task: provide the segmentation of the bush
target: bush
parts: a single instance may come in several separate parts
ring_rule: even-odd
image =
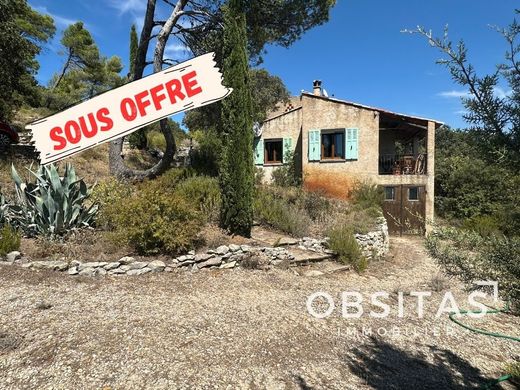
[[[108,230],[112,230],[116,228],[116,220],[119,213],[126,212],[124,209],[124,202],[133,194],[133,188],[130,183],[120,182],[113,178],[110,178],[99,183],[94,189],[92,195],[92,200],[98,204],[99,210],[97,218],[97,224],[98,226]]]
[[[473,231],[477,233],[483,237],[487,237],[493,235],[500,234],[500,223],[495,217],[487,215],[477,216],[467,219],[463,221],[462,226],[464,229]]]
[[[14,251],[19,250],[20,246],[21,237],[19,232],[15,229],[9,225],[5,224],[0,230],[0,257],[4,256],[10,252]]]
[[[329,230],[328,235],[329,239],[328,244],[330,249],[336,253],[340,262],[352,265],[356,271],[361,272],[365,270],[367,266],[367,260],[363,255],[356,240],[351,226],[345,224],[341,224],[334,227]]]
[[[384,197],[384,193],[382,187],[367,181],[362,182],[357,182],[356,184],[350,192],[349,196],[353,204],[362,209],[377,208],[381,209],[383,203]]]
[[[215,130],[209,130],[205,132],[196,131],[191,134],[198,146],[191,150],[191,168],[198,174],[212,176],[217,176],[219,171],[219,162],[222,151],[222,141]]]
[[[286,151],[284,158],[284,165],[281,166],[274,169],[272,173],[273,184],[277,186],[284,187],[297,186],[301,185],[301,179],[297,173],[296,162],[293,151]]]
[[[302,189],[302,194],[301,198],[302,207],[307,213],[313,221],[318,221],[323,220],[325,216],[329,215],[333,207],[331,201],[327,198],[321,193],[313,191],[312,192],[304,191]]]
[[[464,281],[469,284],[476,280],[486,280],[499,281],[499,294],[506,302],[510,302],[512,310],[520,314],[520,237],[509,237],[497,235],[491,235],[483,238],[478,232],[449,228],[442,228],[434,231],[427,238],[426,245],[429,252],[446,270],[448,274],[459,277]]]
[[[308,230],[311,223],[310,218],[293,204],[290,203],[281,198],[277,197],[268,191],[257,187],[254,204],[254,213],[257,220],[274,228],[297,237],[302,237],[308,234]]]
[[[114,239],[122,242],[134,248],[141,254],[151,254],[160,252],[175,254],[192,248],[197,234],[203,226],[203,219],[201,213],[192,205],[179,195],[169,191],[165,191],[155,186],[149,186],[143,185],[139,190],[135,192],[121,204],[116,214],[109,217],[114,227]]]
[[[218,222],[221,201],[219,184],[217,179],[205,176],[195,176],[185,180],[178,185],[176,192],[178,194],[189,202],[195,205],[205,218],[209,221],[214,222]]]

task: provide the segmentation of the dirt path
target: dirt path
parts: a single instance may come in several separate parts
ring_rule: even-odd
[[[260,271],[240,270],[211,270],[192,274],[188,272],[127,277],[91,279],[71,277],[56,273],[31,271],[5,266],[0,267],[0,389],[144,389],[208,388],[251,389],[429,389],[473,388],[503,373],[503,363],[520,355],[518,343],[472,334],[452,324],[445,315],[436,320],[433,316],[445,291],[434,292],[426,308],[425,318],[419,319],[413,309],[417,298],[405,295],[405,317],[400,318],[395,314],[398,291],[411,291],[448,288],[464,307],[466,295],[458,282],[435,277],[438,272],[436,265],[426,255],[419,239],[392,239],[392,254],[387,261],[373,263],[363,276],[348,272],[316,277],[304,277],[291,270]],[[339,297],[342,291],[360,291],[367,301],[369,293],[383,290],[390,292],[391,317],[378,319],[365,315],[356,319],[342,319]],[[337,308],[327,319],[312,318],[306,310],[307,296],[318,291],[328,292],[335,300]],[[480,326],[515,334],[520,328],[520,319],[502,316],[478,320]],[[322,264],[299,270],[301,274],[328,265]],[[363,306],[366,312],[377,308],[365,302]]]

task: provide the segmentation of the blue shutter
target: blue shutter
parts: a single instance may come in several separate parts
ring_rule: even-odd
[[[283,141],[283,157],[282,161],[285,163],[287,163],[286,159],[287,153],[291,152],[292,150],[292,138],[284,138]]]
[[[320,130],[310,130],[308,134],[308,157],[309,161],[319,161],[321,158],[321,153]]]
[[[264,163],[264,140],[259,138],[255,138],[254,144],[255,154],[255,165],[263,165]]]
[[[358,150],[359,136],[357,128],[350,128],[345,130],[346,134],[346,151],[345,158],[348,160],[358,160]]]

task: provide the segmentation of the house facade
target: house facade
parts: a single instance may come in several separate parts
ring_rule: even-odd
[[[424,233],[429,221],[433,220],[434,210],[434,197],[435,131],[442,123],[434,120],[401,114],[352,102],[324,96],[320,81],[316,80],[313,85],[313,92],[302,92],[300,96],[292,98],[289,104],[271,115],[262,125],[261,135],[255,139],[255,165],[264,171],[264,180],[270,181],[273,170],[287,162],[286,158],[292,156],[298,173],[301,177],[305,188],[312,191],[321,191],[332,197],[347,198],[352,187],[359,181],[369,181],[384,187],[385,200],[383,209],[392,234]]]

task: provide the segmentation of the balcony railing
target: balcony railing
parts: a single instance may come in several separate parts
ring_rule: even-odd
[[[420,153],[422,154],[409,155],[383,154],[379,156],[379,174],[384,175],[388,174],[401,175],[423,175],[427,173],[427,157],[425,153]]]

